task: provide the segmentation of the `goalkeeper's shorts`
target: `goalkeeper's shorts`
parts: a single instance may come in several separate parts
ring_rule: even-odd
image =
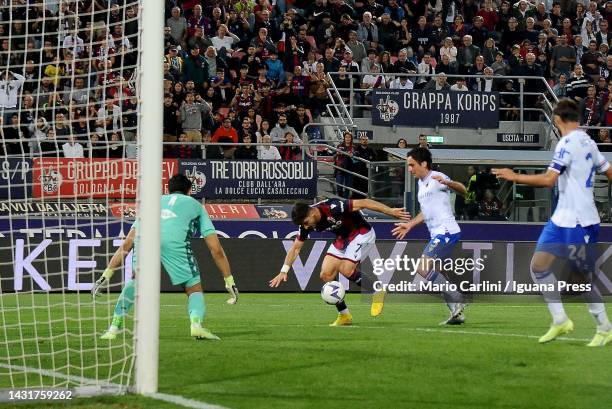
[[[183,248],[174,247],[170,249],[162,247],[161,256],[162,264],[170,278],[173,285],[180,285],[188,288],[201,282],[199,268],[190,246],[183,246]]]

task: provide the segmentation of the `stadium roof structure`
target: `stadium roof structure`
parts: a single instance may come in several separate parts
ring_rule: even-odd
[[[433,157],[433,162],[439,164],[461,164],[472,165],[470,164],[484,165],[488,164],[493,165],[532,166],[545,166],[549,164],[551,160],[553,152],[549,151],[521,150],[488,150],[466,149],[435,149],[431,149]],[[398,148],[385,148],[384,151],[400,158],[405,158],[410,149]],[[602,154],[612,163],[612,153],[608,152]]]

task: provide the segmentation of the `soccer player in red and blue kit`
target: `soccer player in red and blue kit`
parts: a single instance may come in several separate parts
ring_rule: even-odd
[[[368,255],[376,239],[375,232],[359,211],[365,209],[383,213],[398,219],[409,220],[411,216],[401,208],[392,208],[371,199],[346,200],[336,199],[327,199],[312,205],[302,202],[295,203],[292,213],[292,221],[299,226],[299,234],[287,255],[280,273],[269,282],[271,287],[277,287],[283,282],[287,280],[287,274],[297,257],[305,241],[312,231],[329,231],[336,235],[335,241],[329,248],[322,264],[320,277],[323,282],[334,281],[339,273],[363,288],[367,292],[371,292],[373,281],[370,275],[359,271],[359,265]],[[337,304],[338,316],[331,326],[352,325],[352,317],[344,300]],[[377,316],[381,314],[384,306],[384,292],[374,294],[371,310],[371,316]]]

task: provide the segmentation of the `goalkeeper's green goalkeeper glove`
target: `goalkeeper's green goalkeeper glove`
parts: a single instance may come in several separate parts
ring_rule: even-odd
[[[101,277],[95,282],[93,287],[91,291],[92,295],[94,298],[100,295],[101,295],[100,292],[102,288],[106,286],[112,277],[114,273],[114,270],[110,268],[106,268],[108,269],[105,269]]]
[[[231,275],[227,277],[224,277],[225,285],[226,290],[227,290],[231,297],[226,301],[228,304],[232,304],[232,305],[237,303],[239,293],[236,285],[235,284],[234,279],[232,275]]]

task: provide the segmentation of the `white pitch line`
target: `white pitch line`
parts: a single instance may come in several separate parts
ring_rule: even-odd
[[[71,376],[55,371],[37,368],[15,365],[4,364],[0,363],[0,368],[23,372],[36,373],[46,377],[51,377],[80,382],[84,386],[78,386],[75,388],[75,395],[83,397],[89,397],[101,395],[119,395],[126,392],[129,388],[125,386],[106,381],[99,381],[94,379],[78,376]],[[199,409],[227,409],[225,407],[191,399],[185,398],[181,396],[162,393],[152,393],[141,395],[154,399],[171,403],[188,408]],[[0,403],[5,394],[0,391]],[[96,389],[99,387],[103,389]],[[103,393],[96,393],[101,391]]]
[[[409,331],[420,332],[443,333],[469,335],[487,336],[502,337],[509,337],[535,339],[539,339],[540,337],[536,335],[509,333],[505,333],[481,331],[457,330],[431,328],[415,327],[406,327],[402,328],[398,327],[393,327],[393,330],[397,328]],[[312,325],[298,324],[265,324],[261,325],[253,324],[249,324],[250,327],[315,327],[328,328],[330,325],[316,324]],[[352,328],[359,329],[376,329],[380,330],[391,329],[391,327],[377,326],[372,326],[352,325],[350,326],[341,327],[348,329]],[[560,337],[556,340],[569,341],[574,341],[585,342],[590,341],[590,339],[566,337]]]

